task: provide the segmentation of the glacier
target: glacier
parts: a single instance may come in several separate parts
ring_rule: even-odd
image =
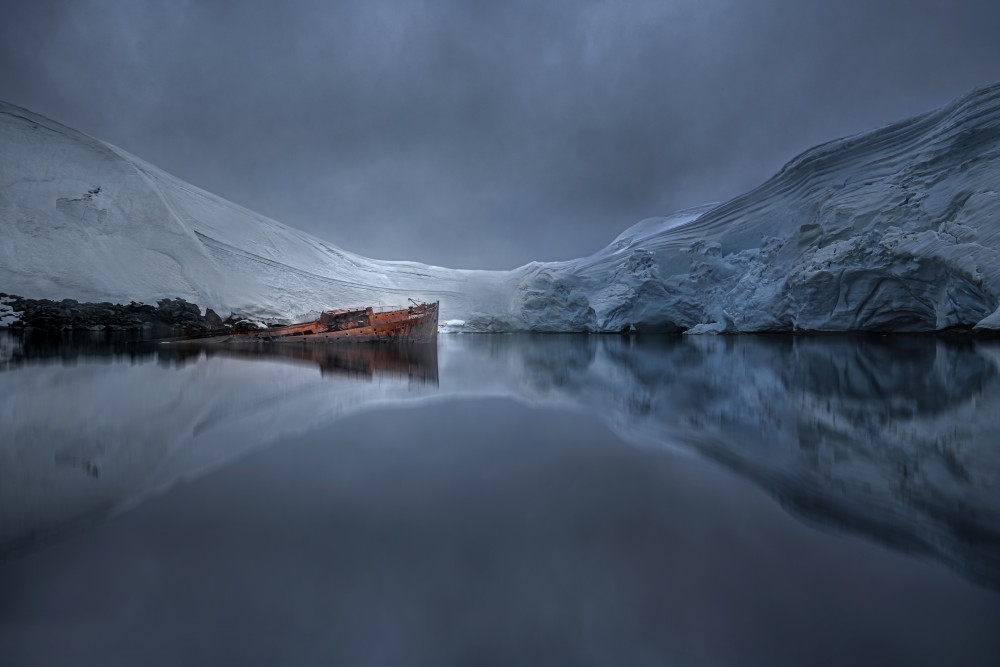
[[[32,298],[154,303],[161,298],[181,298],[219,312],[278,322],[309,319],[322,309],[352,305],[403,304],[407,298],[441,302],[441,325],[449,331],[502,332],[667,332],[686,333],[997,330],[1000,323],[1000,83],[974,91],[935,111],[807,150],[761,186],[727,202],[702,206],[638,222],[592,256],[569,261],[531,263],[510,271],[451,269],[412,262],[382,261],[359,256],[199,189],[116,147],[18,107],[0,102],[0,291]]]

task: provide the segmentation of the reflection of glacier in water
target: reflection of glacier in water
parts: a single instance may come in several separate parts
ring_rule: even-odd
[[[605,416],[621,434],[646,441],[680,444],[718,461],[771,492],[792,513],[811,522],[856,533],[903,551],[933,556],[980,583],[1000,588],[1000,377],[997,372],[1000,347],[993,343],[950,342],[926,337],[741,337],[628,340],[616,337],[595,337],[574,345],[569,338],[543,337],[514,343],[502,338],[473,342],[507,364],[521,379],[524,394],[564,401]]]
[[[372,406],[417,400],[445,400],[468,396],[504,396],[541,405],[575,408],[600,415],[628,440],[696,451],[749,478],[778,498],[790,512],[810,522],[858,534],[900,550],[931,556],[986,586],[1000,587],[1000,344],[915,337],[742,337],[624,338],[616,336],[443,336],[438,354],[405,350],[289,350],[270,355],[232,349],[92,343],[74,346],[30,343],[11,334],[3,344],[8,372],[0,373],[0,390],[8,398],[0,409],[0,541],[16,545],[80,519],[119,509],[250,451]]]

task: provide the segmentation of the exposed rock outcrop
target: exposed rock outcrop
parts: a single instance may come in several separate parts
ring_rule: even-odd
[[[57,301],[42,299],[27,299],[13,295],[7,296],[0,295],[0,301],[7,309],[8,327],[48,330],[106,330],[169,329],[191,333],[225,329],[226,325],[218,314],[208,308],[203,316],[197,305],[189,303],[183,299],[160,299],[156,307],[132,302],[128,304],[98,303],[81,303],[72,299]]]

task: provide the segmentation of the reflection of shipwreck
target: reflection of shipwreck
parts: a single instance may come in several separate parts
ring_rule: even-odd
[[[438,384],[437,346],[433,344],[418,344],[405,345],[382,344],[363,346],[353,346],[341,349],[313,348],[313,359],[319,366],[322,374],[342,375],[361,379],[386,376],[399,379],[405,378],[412,382]]]
[[[73,332],[69,334],[52,332],[19,332],[15,335],[0,338],[0,370],[17,368],[25,364],[69,363],[77,359],[100,357],[134,361],[153,358],[163,364],[179,367],[202,358],[216,357],[254,360],[274,360],[318,366],[322,375],[360,380],[378,380],[383,379],[438,386],[438,354],[436,342],[370,342],[364,345],[328,345],[320,343],[305,343],[294,345],[274,344],[264,341],[221,343],[206,339],[183,340],[162,344],[153,341],[131,340],[123,334],[112,334],[105,332]]]
[[[313,364],[319,366],[322,375],[362,380],[384,379],[401,380],[419,384],[438,385],[438,364],[437,345],[433,343],[374,343],[366,345],[329,345],[317,344],[295,345],[224,345],[189,342],[169,346],[204,351],[207,357],[218,356],[247,359],[272,359]]]

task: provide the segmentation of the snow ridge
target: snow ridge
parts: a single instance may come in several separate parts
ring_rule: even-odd
[[[511,271],[454,270],[411,262],[379,261],[358,256],[194,187],[126,152],[20,108],[0,102],[0,235],[0,289],[33,298],[154,303],[158,298],[181,297],[221,313],[236,312],[273,320],[301,320],[322,309],[346,305],[401,304],[408,298],[441,301],[442,322],[463,331],[640,331],[701,333],[783,331],[933,331],[956,328],[1000,329],[1000,86],[978,89],[940,109],[875,130],[822,144],[797,157],[761,186],[732,200],[641,221],[592,256],[566,262],[532,263]]]

